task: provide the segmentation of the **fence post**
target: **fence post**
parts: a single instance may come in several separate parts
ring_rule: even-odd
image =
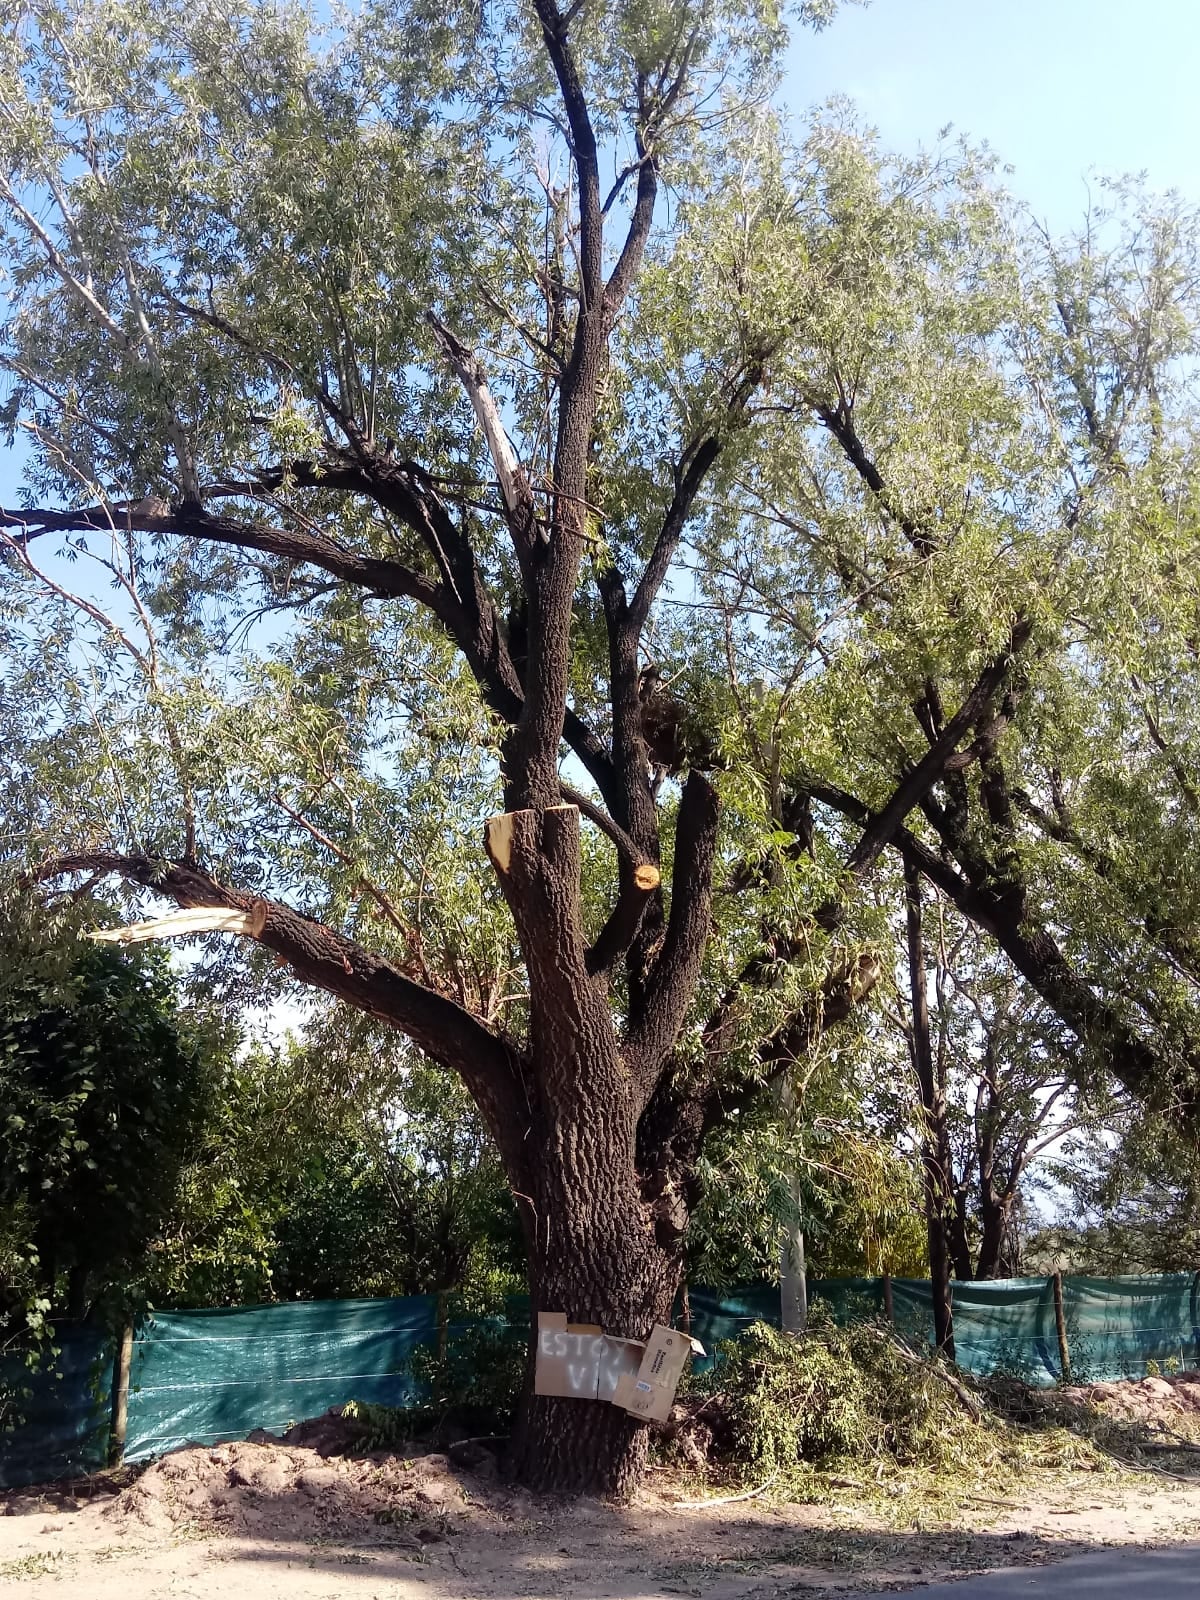
[[[889,1323],[895,1323],[892,1281],[892,1275],[888,1272],[883,1274],[883,1304],[885,1316]]]
[[[114,1358],[108,1464],[113,1467],[121,1465],[123,1457],[127,1432],[129,1389],[134,1335],[133,1322],[126,1322],[122,1329]]]
[[[437,1351],[439,1361],[444,1363],[447,1357],[448,1341],[448,1293],[444,1290],[439,1290],[436,1295]]]
[[[1063,1298],[1062,1275],[1061,1270],[1055,1270],[1052,1279],[1056,1328],[1060,1359],[1061,1377],[1063,1382],[1069,1382],[1071,1377],[1070,1354],[1066,1328]]]

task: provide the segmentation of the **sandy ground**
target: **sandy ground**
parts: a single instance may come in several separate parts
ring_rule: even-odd
[[[437,1600],[637,1600],[682,1595],[721,1600],[910,1586],[950,1576],[1014,1565],[1040,1565],[1098,1544],[1175,1542],[1200,1535],[1200,1485],[1159,1477],[1120,1482],[1095,1475],[1036,1475],[1036,1492],[997,1499],[971,1494],[899,1530],[867,1512],[849,1485],[842,1500],[820,1505],[770,1504],[766,1498],[689,1510],[679,1503],[694,1491],[659,1472],[633,1507],[542,1501],[498,1483],[488,1459],[473,1470],[454,1466],[445,1456],[326,1458],[314,1448],[271,1441],[189,1449],[164,1458],[117,1495],[84,1503],[54,1492],[8,1494],[0,1502],[0,1596],[69,1600]]]

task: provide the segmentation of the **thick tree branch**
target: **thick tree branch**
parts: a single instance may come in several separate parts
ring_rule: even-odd
[[[639,133],[638,140],[638,179],[636,196],[630,223],[624,244],[604,291],[605,324],[612,328],[640,268],[652,224],[657,195],[657,164],[653,153],[647,150]]]
[[[656,865],[648,863],[627,866],[623,861],[619,873],[618,896],[612,911],[586,956],[587,972],[593,976],[607,974],[628,950],[635,938],[647,907],[660,885],[660,872]]]
[[[712,880],[716,850],[719,807],[716,791],[705,776],[693,771],[685,783],[677,816],[670,913],[660,954],[651,968],[627,1037],[627,1054],[649,1091],[663,1062],[674,1045],[692,999],[710,931]]]
[[[1185,1068],[1185,1077],[1148,1044],[1114,1008],[1098,996],[1090,984],[1072,968],[1051,933],[1014,913],[1007,897],[965,874],[903,827],[897,829],[891,842],[966,918],[990,934],[1031,987],[1081,1039],[1103,1047],[1114,1075],[1132,1094],[1151,1103],[1167,1104],[1173,1097],[1192,1115],[1198,1098],[1191,1064]],[[812,785],[812,798],[858,821],[867,822],[871,814],[860,801],[830,785]]]
[[[960,740],[978,723],[1014,657],[1027,644],[1032,628],[1024,621],[1015,627],[1005,652],[985,668],[954,717],[944,724],[926,755],[902,780],[879,813],[829,785],[795,782],[796,794],[828,804],[862,825],[862,831],[843,868],[850,882],[865,878],[884,848],[901,834],[904,819],[948,770],[960,770],[979,756],[957,751]],[[709,1021],[705,1031],[706,1050],[714,1059],[727,1051],[730,1030],[737,1018],[744,992],[772,981],[777,966],[809,950],[813,931],[833,932],[842,919],[843,897],[832,898],[814,912],[811,926],[790,939],[781,939],[768,929],[764,935],[764,948],[747,962]],[[836,1008],[856,1004],[856,979],[834,972],[817,1004],[808,1003],[759,1054],[766,1061],[780,1051],[790,1059],[801,1052],[800,1038],[828,1020],[841,1020]],[[979,749],[990,748],[984,740]]]
[[[639,640],[653,603],[664,582],[704,480],[720,454],[722,440],[714,434],[702,440],[689,451],[676,478],[675,490],[647,562],[628,608],[628,626],[636,630]]]
[[[862,831],[843,869],[852,882],[865,877],[885,847],[902,835],[916,847],[917,842],[902,826],[904,819],[948,770],[960,770],[980,754],[957,752],[959,741],[978,723],[1016,653],[1028,642],[1032,628],[1021,622],[1014,630],[1005,652],[984,669],[958,711],[938,732],[928,753],[902,780],[879,813],[830,785],[797,781],[796,795],[827,804],[861,825]],[[767,931],[763,949],[746,963],[708,1023],[705,1031],[706,1051],[715,1058],[726,1052],[744,992],[772,981],[777,966],[809,950],[813,931],[833,932],[842,918],[842,897],[830,899],[813,914],[812,927],[785,941]],[[801,1040],[826,1021],[840,1020],[857,1001],[856,977],[838,972],[831,974],[818,1003],[808,1003],[760,1052],[761,1060],[773,1060],[779,1053],[791,1060],[802,1052]],[[990,748],[983,740],[979,749]]]
[[[960,770],[977,757],[970,752],[958,752],[958,744],[980,719],[1014,659],[1027,644],[1032,634],[1032,624],[1024,620],[1015,625],[1005,650],[985,668],[953,717],[946,723],[926,754],[902,779],[885,805],[866,826],[847,863],[847,870],[859,878],[866,873],[890,840],[899,824],[949,770]]]
[[[274,900],[225,886],[197,866],[111,852],[87,852],[64,855],[43,863],[28,878],[40,883],[82,872],[116,875],[146,887],[184,907],[207,907],[251,914],[255,940],[281,957],[303,981],[323,988],[341,1000],[398,1028],[425,1052],[460,1075],[482,1110],[495,1137],[510,1142],[521,1137],[512,1130],[523,1125],[522,1063],[505,1042],[455,1002],[411,980],[387,960],[366,950],[354,941]]]
[[[554,0],[533,0],[567,114],[572,151],[578,173],[580,226],[579,301],[570,357],[561,376],[547,543],[531,550],[523,563],[530,658],[538,669],[527,677],[523,710],[506,748],[507,805],[516,809],[546,810],[558,797],[558,753],[568,692],[574,599],[586,533],[589,467],[600,380],[605,366],[605,329],[603,319],[603,223],[596,142],[576,61],[568,41],[568,25]],[[611,806],[616,786],[597,779]]]
[[[930,556],[936,548],[935,544],[913,519],[895,504],[879,469],[868,453],[854,425],[852,405],[843,399],[836,407],[817,405],[815,409],[821,421],[841,447],[848,461],[868,488],[876,497],[885,514],[897,525],[915,551],[924,558]]]
[[[507,649],[494,604],[487,592],[468,542],[449,519],[439,501],[423,492],[418,469],[406,464],[382,464],[376,477],[351,462],[327,467],[315,462],[296,462],[244,485],[224,486],[240,494],[271,493],[288,481],[299,487],[368,495],[420,534],[443,573],[440,581],[394,560],[359,555],[331,539],[304,529],[216,516],[191,506],[173,510],[158,502],[150,509],[97,505],[69,510],[0,508],[0,527],[15,529],[14,540],[23,544],[52,532],[112,532],[114,527],[179,536],[257,551],[319,568],[382,599],[409,598],[429,608],[460,648],[492,711],[512,725],[520,718],[523,702],[520,680]],[[568,706],[562,718],[561,733],[612,807],[616,790],[612,760],[594,731]]]
[[[500,487],[507,517],[518,555],[526,559],[532,541],[539,535],[530,486],[505,429],[496,403],[490,392],[481,361],[430,311],[426,317],[439,345],[467,394],[484,436]]]
[[[397,562],[358,555],[329,539],[304,531],[214,516],[191,508],[143,512],[131,507],[92,506],[60,512],[43,508],[22,510],[0,507],[0,527],[19,529],[18,539],[24,543],[50,532],[111,532],[114,527],[149,533],[166,533],[268,553],[298,563],[314,565],[345,581],[387,598],[402,597],[417,599],[447,621],[449,598],[435,581]]]
[[[602,286],[603,224],[597,143],[578,69],[568,38],[569,19],[561,13],[555,0],[533,0],[566,113],[572,153],[578,170],[581,238],[580,254],[581,276],[581,296],[584,309],[597,309]]]
[[[646,859],[627,832],[617,824],[611,816],[582,793],[565,782],[560,782],[561,797],[568,803],[576,806],[584,816],[609,838],[616,848],[620,862],[633,868]]]

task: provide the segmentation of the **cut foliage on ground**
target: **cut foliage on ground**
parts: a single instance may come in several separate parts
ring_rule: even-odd
[[[741,1488],[767,1481],[802,1498],[822,1498],[831,1477],[891,1497],[954,1495],[962,1486],[1019,1485],[1037,1471],[1118,1472],[1133,1470],[1200,1481],[1200,1373],[1044,1391],[1002,1374],[977,1384],[937,1357],[914,1351],[886,1325],[868,1322],[842,1327],[823,1321],[799,1339],[759,1323],[722,1349],[722,1361],[684,1393],[661,1440],[664,1459],[709,1481]]]

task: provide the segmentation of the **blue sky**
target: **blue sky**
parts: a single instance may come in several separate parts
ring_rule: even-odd
[[[1146,171],[1154,189],[1174,189],[1200,202],[1200,4],[1195,0],[875,0],[869,7],[846,6],[830,28],[818,36],[803,32],[792,47],[786,97],[798,109],[840,93],[849,96],[890,147],[908,152],[933,144],[945,123],[989,146],[1014,169],[1007,185],[1056,231],[1073,226],[1088,203],[1088,173],[1116,174]]]

